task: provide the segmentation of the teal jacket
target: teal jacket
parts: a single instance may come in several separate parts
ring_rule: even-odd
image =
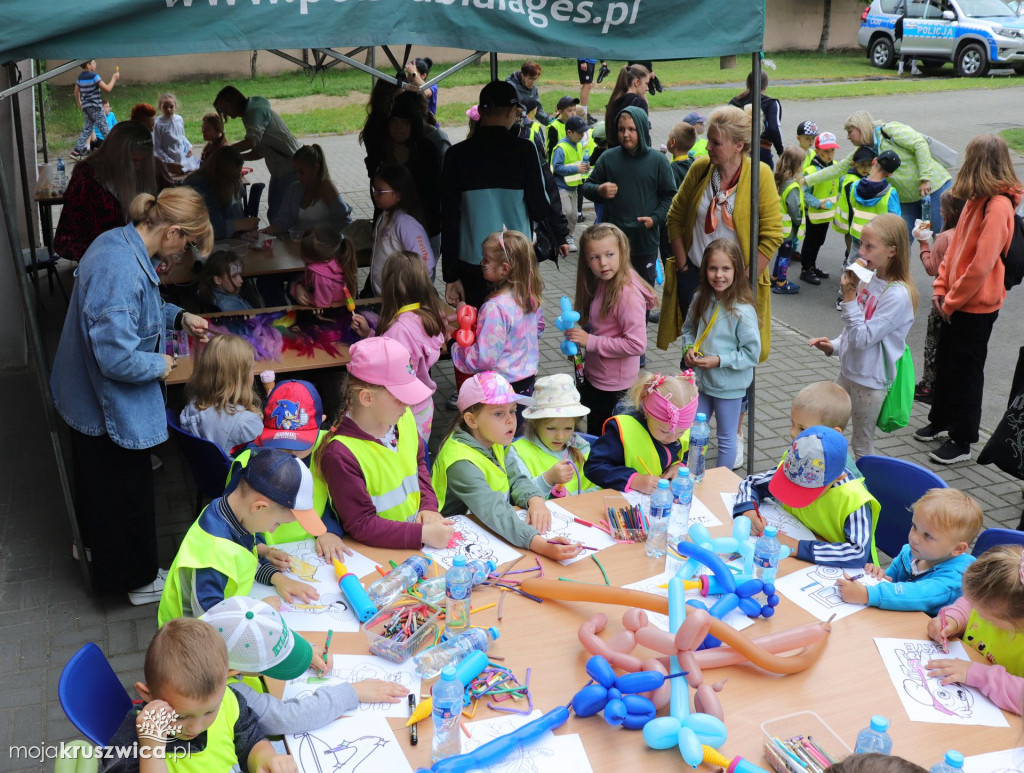
[[[893,582],[881,582],[874,586],[868,586],[868,605],[885,609],[907,611],[921,611],[934,617],[941,608],[954,602],[962,595],[962,575],[976,559],[971,555],[966,553],[952,558],[915,577],[911,570],[912,558],[909,544],[903,548],[885,573]]]
[[[682,331],[684,353],[703,334],[716,308],[718,313],[708,335],[701,344],[700,349],[704,355],[718,355],[721,360],[720,367],[708,369],[696,368],[698,391],[722,399],[735,399],[743,396],[753,379],[754,369],[758,363],[761,349],[760,336],[757,317],[754,307],[747,304],[739,304],[730,312],[715,302],[710,304],[699,321],[694,318],[696,303],[692,304]],[[736,281],[744,281],[744,277],[738,277]]]

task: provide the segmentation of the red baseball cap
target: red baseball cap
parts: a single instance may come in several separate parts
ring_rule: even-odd
[[[255,441],[256,445],[266,448],[274,448],[293,451],[306,451],[314,446],[319,432],[323,411],[321,399],[315,387],[308,382],[299,380],[288,380],[278,383],[268,397],[264,412],[264,430]]]

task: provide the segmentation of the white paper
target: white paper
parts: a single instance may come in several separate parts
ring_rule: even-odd
[[[490,773],[591,773],[592,769],[578,734],[556,735],[548,731],[531,744],[519,747],[500,763],[480,770]],[[535,710],[530,716],[509,715],[468,723],[467,728],[471,734],[470,738],[462,737],[462,753],[469,753],[490,741],[514,731],[520,727],[542,716],[542,712]]]
[[[675,576],[675,572],[663,572],[646,579],[623,586],[624,588],[639,590],[668,598],[667,584],[671,578]],[[736,630],[742,630],[753,625],[755,621],[749,618],[738,609],[734,609],[724,617],[723,621]],[[722,596],[718,595],[701,596],[699,590],[686,590],[686,599],[699,601],[710,609]],[[669,615],[645,610],[650,622],[661,630],[669,632]],[[667,586],[662,589],[661,585]]]
[[[777,578],[775,584],[776,590],[823,622],[833,616],[836,620],[841,619],[866,608],[866,605],[843,602],[836,582],[845,576],[842,568],[814,565]],[[861,577],[856,581],[866,585],[876,585],[878,581],[866,575]]]
[[[377,679],[402,685],[409,693],[420,695],[421,678],[415,673],[415,663],[410,659],[400,665],[374,655],[351,655],[331,654],[330,671],[321,676],[311,671],[285,683],[282,697],[286,700],[304,697],[326,685],[357,682],[368,679]],[[404,699],[398,703],[361,703],[357,712],[378,714],[386,717],[407,718],[409,714],[408,701]]]
[[[305,773],[367,773],[371,771],[387,771],[391,773],[411,773],[412,769],[387,720],[380,714],[355,716],[336,720],[312,733],[292,734],[286,735],[286,742],[299,770]]]
[[[311,585],[320,593],[319,599],[311,602],[281,602],[281,615],[293,630],[324,632],[331,630],[339,632],[354,632],[359,630],[359,623],[340,589],[333,567],[317,555],[315,541],[311,539],[298,542],[283,543],[274,547],[288,553],[292,565],[285,575]],[[376,564],[361,554],[355,553],[345,559],[346,568],[358,576],[374,569]],[[280,597],[277,590],[270,586],[256,582],[248,595],[254,598]]]
[[[964,773],[1024,773],[1024,748],[1017,748],[968,757],[965,758],[963,768]]]
[[[788,535],[799,541],[816,540],[815,534],[795,516],[781,509],[773,500],[762,500],[758,505],[760,514],[770,525],[774,525],[779,531]],[[729,513],[733,512],[737,497],[736,493],[722,493],[721,496]]]
[[[910,640],[898,638],[875,638],[874,640],[898,695],[912,721],[964,725],[979,725],[997,727],[1009,727],[1001,710],[975,689],[959,683],[942,686],[939,680],[927,677],[926,665],[933,659],[948,658],[969,659],[961,641],[950,641],[948,645],[949,654],[944,654],[937,643],[925,640]]]
[[[694,494],[692,500],[689,518],[689,524],[699,523],[708,528],[722,525],[722,521],[711,512],[709,508]],[[645,514],[649,513],[650,507],[650,496],[636,491],[624,492],[622,496],[632,505],[639,505]]]
[[[461,554],[468,560],[478,559],[485,561],[492,560],[499,566],[521,556],[518,551],[468,516],[456,515],[449,518],[455,522],[455,535],[447,548],[424,547],[422,551],[439,564],[439,568],[446,570],[451,567],[454,556]]]
[[[601,550],[616,544],[615,540],[603,530],[577,523],[573,514],[553,501],[549,500],[545,503],[552,516],[551,528],[541,536],[548,538],[565,537],[571,541],[581,543],[584,547],[577,556],[558,562],[564,565],[568,565],[586,558]],[[527,514],[525,510],[516,510],[517,516],[525,522]],[[596,550],[590,550],[586,548],[596,548]]]

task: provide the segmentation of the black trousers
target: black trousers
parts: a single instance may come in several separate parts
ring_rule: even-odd
[[[71,429],[71,441],[76,509],[85,545],[91,549],[93,575],[97,591],[103,593],[125,592],[150,583],[156,578],[158,566],[153,475],[150,451],[121,448],[106,435],[93,437]]]
[[[807,271],[816,267],[817,256],[827,236],[830,223],[813,223],[807,218],[805,237],[801,254],[802,271]]]
[[[592,410],[587,417],[587,433],[595,435],[601,435],[604,422],[615,413],[615,407],[624,394],[626,390],[606,391],[593,386],[590,382],[585,380],[579,388],[582,404]]]
[[[951,440],[957,443],[967,445],[978,441],[984,385],[984,369],[991,332],[999,312],[976,314],[958,311],[952,314],[949,322],[943,324],[936,355],[936,376],[933,392],[933,400],[928,422],[941,429],[947,429]]]

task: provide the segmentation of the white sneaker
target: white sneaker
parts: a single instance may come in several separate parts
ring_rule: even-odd
[[[911,75],[914,76],[922,75],[922,71],[917,67],[916,63],[913,63],[911,71]]]
[[[898,70],[898,75],[902,76],[904,68],[904,64],[902,60],[901,59],[898,63],[897,72]]]
[[[570,252],[577,252],[577,246],[573,237],[569,236],[567,239],[567,243],[569,247]]]
[[[731,469],[735,470],[744,466],[745,458],[745,445],[744,440],[741,436],[737,436],[737,447],[735,459]]]
[[[130,602],[134,605],[141,605],[158,602],[159,601],[169,573],[168,570],[159,569],[155,581],[128,592]]]

